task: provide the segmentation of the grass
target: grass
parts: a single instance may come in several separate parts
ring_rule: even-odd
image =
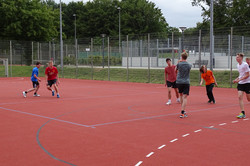
[[[120,81],[125,82],[128,80],[130,82],[151,83],[155,83],[164,84],[164,69],[151,69],[149,74],[148,69],[128,69],[128,78],[127,75],[127,69],[121,68],[110,68],[110,81]],[[107,67],[103,68],[90,68],[85,68],[63,67],[63,74],[64,78],[90,79],[97,80],[109,80],[108,69]],[[230,88],[230,71],[214,71],[215,76],[219,87],[223,87]],[[30,77],[33,66],[12,66],[12,77]],[[190,84],[193,86],[198,86],[200,81],[200,74],[198,70],[191,70],[190,75]],[[44,77],[45,66],[39,69],[39,76]],[[4,77],[4,67],[0,65],[0,77]],[[233,71],[232,78],[235,79],[238,75],[238,71]],[[62,71],[59,70],[60,78],[62,75]],[[236,84],[233,84],[233,88],[236,88]],[[150,79],[148,78],[150,73]],[[9,71],[9,75],[11,74]],[[9,69],[10,71],[10,66]]]

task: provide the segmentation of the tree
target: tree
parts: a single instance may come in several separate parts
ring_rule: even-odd
[[[250,1],[248,0],[214,0],[214,27],[216,28],[220,28],[236,26],[249,26],[250,24]],[[203,23],[206,24],[209,22],[210,18],[210,9],[205,6],[210,6],[211,0],[192,0],[192,4],[195,6],[199,6],[202,8],[203,12]]]
[[[45,4],[38,0],[0,0],[0,13],[1,17],[0,20],[1,24],[0,33],[0,37],[4,38],[29,41],[29,40],[38,41],[48,41],[53,38],[58,36],[59,18],[59,10],[53,10]]]

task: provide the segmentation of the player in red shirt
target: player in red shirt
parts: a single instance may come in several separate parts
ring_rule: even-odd
[[[168,66],[165,69],[165,86],[169,87],[168,88],[168,99],[169,99],[167,103],[165,104],[170,105],[171,103],[171,88],[174,88],[176,94],[177,102],[180,103],[179,95],[178,90],[176,84],[176,66],[172,64],[171,60],[172,59],[168,58],[167,57],[166,62]]]
[[[59,81],[58,72],[57,68],[53,66],[53,61],[49,61],[49,65],[46,69],[45,71],[45,75],[47,83],[47,89],[51,91],[52,91],[52,96],[56,95],[55,94],[55,92],[56,91],[57,95],[57,98],[60,98],[58,87],[59,82],[60,83]],[[53,89],[52,88],[52,84],[54,88],[56,90],[55,91]]]

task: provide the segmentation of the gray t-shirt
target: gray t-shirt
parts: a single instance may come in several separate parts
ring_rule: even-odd
[[[190,72],[192,65],[185,61],[181,61],[183,62],[179,62],[177,65],[177,70],[178,70],[176,83],[179,84],[190,84]]]

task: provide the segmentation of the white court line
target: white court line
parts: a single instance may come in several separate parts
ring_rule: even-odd
[[[221,124],[218,125],[221,126],[228,124],[226,123],[223,123]]]
[[[190,135],[189,132],[188,134],[182,135],[182,137],[186,137]]]
[[[237,123],[239,121],[232,121],[232,123]]]
[[[244,121],[249,120],[249,118],[245,119],[243,119]]]
[[[161,149],[165,147],[167,145],[163,145],[159,147],[157,148],[160,149]]]
[[[178,140],[177,138],[170,141],[172,143]]]
[[[193,131],[196,133],[202,131],[202,129],[198,129],[200,130]]]
[[[142,164],[143,162],[144,161],[140,161],[134,166],[138,166]]]
[[[145,157],[149,157],[154,154],[154,152],[152,152],[150,153]]]
[[[214,126],[210,126],[209,128],[214,128]]]

